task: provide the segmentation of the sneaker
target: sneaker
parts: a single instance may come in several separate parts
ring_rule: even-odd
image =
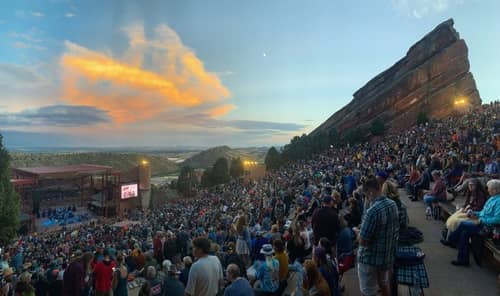
[[[425,214],[427,219],[433,218],[432,217],[432,209],[429,205],[426,209]]]

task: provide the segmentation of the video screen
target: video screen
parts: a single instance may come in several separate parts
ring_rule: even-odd
[[[121,188],[121,199],[127,199],[135,197],[139,196],[138,195],[138,184],[129,184],[127,185],[122,185]]]

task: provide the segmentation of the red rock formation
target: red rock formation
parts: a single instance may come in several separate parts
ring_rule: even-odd
[[[373,120],[381,117],[390,129],[403,129],[415,125],[418,112],[425,112],[430,118],[445,118],[457,110],[456,100],[465,100],[467,106],[481,105],[481,100],[473,77],[469,70],[468,50],[464,40],[459,38],[459,34],[453,27],[453,20],[451,19],[442,23],[411,47],[405,56],[394,65],[371,80],[354,94],[351,102],[333,115],[313,132],[326,131],[334,127],[342,134],[353,128],[367,126]]]

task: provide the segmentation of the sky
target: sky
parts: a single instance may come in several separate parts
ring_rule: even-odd
[[[451,17],[455,19],[455,27],[468,46],[471,66],[483,103],[499,99],[500,43],[500,0],[454,0],[300,1],[290,0],[218,1],[191,0],[175,1],[105,1],[38,0],[34,1],[0,1],[0,130],[7,146],[103,146],[152,147],[229,145],[235,147],[283,145],[294,136],[310,132],[352,99],[352,94],[373,77],[393,64],[405,55],[409,47],[440,23]]]

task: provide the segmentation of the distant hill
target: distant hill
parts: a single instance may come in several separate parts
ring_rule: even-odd
[[[214,164],[219,158],[223,157],[229,160],[240,157],[244,160],[250,160],[254,161],[263,162],[267,149],[266,147],[238,148],[233,149],[227,146],[219,146],[202,151],[187,159],[181,164],[184,166],[189,166],[193,168],[208,168],[214,165]]]
[[[12,158],[11,167],[26,167],[49,166],[61,166],[87,163],[88,164],[94,164],[110,166],[117,170],[126,171],[137,165],[143,160],[148,160],[151,165],[153,176],[164,176],[178,172],[178,165],[174,162],[168,159],[166,155],[156,154],[134,153],[99,152],[77,153],[30,153],[10,152]]]

